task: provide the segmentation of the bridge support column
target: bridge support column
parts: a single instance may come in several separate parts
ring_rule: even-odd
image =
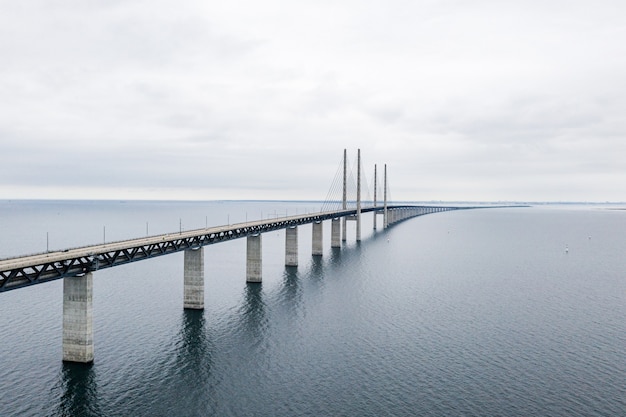
[[[312,255],[319,256],[323,255],[323,222],[320,221],[312,223]]]
[[[297,226],[293,226],[286,229],[285,260],[285,266],[298,266],[298,230]]]
[[[184,309],[204,310],[204,248],[201,247],[197,249],[189,249],[184,251]]]
[[[92,322],[93,308],[93,274],[90,272],[80,277],[68,277],[64,278],[63,290],[63,339],[62,343],[63,357],[63,361],[70,362],[88,363],[93,362],[94,358],[93,326]]]
[[[340,218],[333,218],[331,222],[331,247],[334,248],[340,248],[341,246],[341,222]]]
[[[247,253],[246,276],[247,283],[258,283],[262,282],[262,244],[261,233],[256,235],[247,236]]]

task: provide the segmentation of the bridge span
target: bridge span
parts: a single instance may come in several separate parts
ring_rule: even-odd
[[[387,171],[385,165],[383,205],[377,205],[375,190],[373,205],[362,207],[360,153],[358,159],[356,208],[348,208],[346,154],[344,149],[343,168],[343,194],[340,208],[312,213],[205,228],[74,248],[0,260],[0,293],[63,278],[63,361],[89,363],[94,360],[93,326],[92,322],[93,274],[99,270],[179,252],[184,252],[184,284],[183,305],[185,309],[204,309],[204,246],[240,238],[247,238],[246,261],[246,281],[252,283],[262,282],[262,233],[285,229],[285,266],[298,266],[298,226],[312,223],[312,256],[323,255],[323,222],[331,220],[331,247],[340,248],[347,239],[346,221],[356,221],[356,240],[361,241],[361,217],[363,213],[373,212],[373,229],[377,229],[377,214],[383,215],[383,228],[416,216],[468,207],[422,206],[389,204],[387,200]]]
[[[344,217],[355,220],[356,210],[341,210],[289,216],[268,220],[255,221],[191,230],[94,245],[0,260],[0,292],[7,291],[67,277],[82,276],[90,272],[187,250],[196,250],[208,245],[245,237],[256,237],[267,232],[284,229],[293,229],[300,225],[313,223],[318,224],[326,220],[336,221]],[[419,206],[400,205],[386,207],[391,219],[389,225],[408,218],[436,212],[457,209],[453,207]],[[297,250],[290,242],[286,242],[286,266],[297,266]],[[321,255],[323,246],[321,233],[314,237],[313,244],[315,255]],[[339,247],[339,230],[335,225],[331,247]],[[370,212],[383,213],[384,207],[363,208],[362,213]],[[248,274],[248,282],[260,281],[261,277]]]

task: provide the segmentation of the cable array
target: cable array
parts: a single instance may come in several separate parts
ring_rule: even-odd
[[[342,209],[343,189],[343,157],[338,166],[335,176],[325,199],[323,203],[320,211],[334,211]]]
[[[389,175],[387,173],[387,203],[388,205],[392,205],[393,199],[392,197],[390,183],[389,179]]]
[[[364,164],[363,163],[363,157],[361,160],[361,174],[362,172],[361,179],[361,204],[363,208],[369,207],[373,207],[373,197],[371,193],[367,177],[363,168]]]
[[[343,207],[343,173],[344,161],[342,157],[326,197],[322,204],[320,211],[330,211],[341,210]],[[357,174],[352,167],[358,167],[358,156],[353,163],[346,161],[346,209],[356,209],[357,191]],[[361,208],[373,207],[373,196],[367,176],[364,171],[361,158]],[[377,205],[381,205],[384,195],[382,189],[381,181],[377,179],[373,187],[376,187]],[[389,204],[391,202],[389,187],[387,188],[387,198]]]

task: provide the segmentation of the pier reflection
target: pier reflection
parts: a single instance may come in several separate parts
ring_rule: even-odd
[[[177,362],[186,379],[198,382],[206,380],[210,374],[212,362],[212,350],[208,340],[205,334],[205,319],[203,310],[193,310],[189,309],[183,311],[181,332],[180,345],[177,351]]]
[[[70,417],[79,416],[101,416],[97,402],[97,388],[94,368],[92,364],[84,364],[64,362],[62,366],[62,380],[63,392],[61,396],[59,404],[58,415]]]
[[[264,330],[267,325],[267,321],[265,307],[266,307],[263,298],[262,284],[256,283],[247,283],[245,290],[243,305],[241,307],[241,318],[243,326],[248,336],[254,338],[262,337],[264,333]]]
[[[279,295],[280,305],[287,311],[289,316],[293,317],[297,316],[299,311],[302,300],[301,287],[301,279],[299,275],[297,267],[285,267],[282,284]]]

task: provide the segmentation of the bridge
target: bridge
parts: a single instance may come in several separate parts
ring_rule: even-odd
[[[356,221],[356,240],[361,241],[361,217],[363,213],[373,212],[373,229],[377,230],[377,215],[383,215],[382,227],[387,228],[404,220],[417,216],[456,209],[461,207],[424,206],[389,204],[388,195],[387,166],[384,167],[384,198],[381,206],[377,200],[377,182],[376,166],[374,172],[374,198],[364,202],[361,197],[361,158],[358,150],[355,207],[349,207],[347,156],[344,149],[343,161],[341,199],[326,198],[325,206],[339,205],[333,209],[323,209],[316,213],[296,215],[178,232],[18,257],[0,261],[0,293],[63,278],[63,361],[89,363],[94,359],[92,314],[93,276],[95,271],[178,252],[184,252],[184,284],[183,305],[185,309],[204,309],[204,246],[240,238],[247,238],[246,263],[246,282],[259,284],[262,280],[262,233],[285,229],[285,266],[298,266],[298,226],[312,223],[312,256],[321,256],[323,252],[323,222],[331,220],[331,247],[340,248],[347,239],[347,221]]]

